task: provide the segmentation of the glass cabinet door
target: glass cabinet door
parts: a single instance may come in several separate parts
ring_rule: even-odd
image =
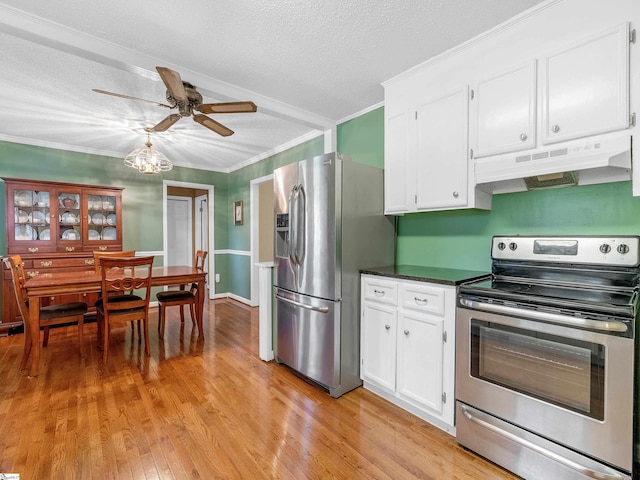
[[[81,221],[80,198],[80,192],[69,189],[62,189],[57,191],[58,213],[58,241],[65,251],[72,252],[81,246]]]
[[[51,251],[55,250],[57,225],[55,221],[51,224],[56,215],[56,206],[51,204],[51,200],[54,196],[53,190],[37,190],[26,185],[17,185],[9,187],[8,197],[8,214],[14,216],[8,219],[8,244],[20,253],[33,253]],[[10,224],[13,219],[13,225]]]
[[[86,223],[85,244],[91,249],[105,249],[104,246],[121,242],[121,211],[117,208],[118,204],[117,197],[113,192],[95,190],[84,194],[83,199],[83,203],[86,209]]]

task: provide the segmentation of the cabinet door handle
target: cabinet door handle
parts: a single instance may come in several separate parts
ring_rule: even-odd
[[[101,251],[105,251],[109,248],[106,246],[100,246],[97,248]]]
[[[418,297],[414,297],[414,301],[418,304],[420,305],[424,305],[428,304],[428,299],[424,298],[424,299]]]
[[[51,261],[42,261],[40,262],[42,267],[48,267],[52,266],[53,262]]]
[[[458,198],[459,194],[457,191],[454,191],[452,195],[453,195],[454,198]]]
[[[408,336],[410,332],[408,332],[410,331],[405,329],[404,332],[405,335]]]
[[[386,330],[390,330],[390,325],[388,324],[386,324],[385,327]]]
[[[385,295],[385,291],[374,289],[373,291],[375,295],[379,297],[383,297]]]
[[[560,128],[559,125],[555,124],[557,125],[553,125],[551,129],[552,132],[555,133],[559,132]]]
[[[39,248],[37,247],[30,247],[29,249],[28,247],[29,252],[34,253],[38,252]]]
[[[31,278],[36,276],[39,275],[39,271],[28,271],[27,274],[27,276]]]
[[[75,250],[75,247],[66,247],[66,251],[69,252],[71,252]]]
[[[523,133],[519,137],[521,141],[526,141],[528,137],[527,134]]]
[[[94,265],[95,263],[94,259],[85,259],[84,263],[86,264],[84,265]]]

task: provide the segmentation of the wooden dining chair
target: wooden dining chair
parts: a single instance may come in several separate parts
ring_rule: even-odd
[[[104,257],[100,259],[101,265],[101,285],[102,297],[96,304],[98,331],[98,345],[103,349],[103,362],[107,363],[110,334],[112,328],[119,325],[138,320],[142,320],[146,356],[150,356],[148,322],[149,305],[151,289],[151,275],[154,256],[145,257]]]
[[[135,257],[135,250],[128,250],[126,251],[93,251],[94,265],[96,273],[100,274],[101,270],[101,259],[107,257]]]
[[[185,290],[185,285],[181,285],[179,290],[169,290],[157,293],[156,296],[159,304],[158,329],[162,338],[164,335],[164,331],[166,315],[166,308],[172,306],[180,306],[180,321],[184,323],[184,306],[189,304],[192,323],[195,327],[196,323],[196,312],[198,289],[198,283],[192,283],[189,290]],[[202,250],[198,250],[195,255],[193,265],[200,270],[204,270],[205,262],[208,252]]]
[[[101,258],[110,257],[135,257],[135,250],[128,250],[126,251],[93,251],[94,265],[96,273],[101,274],[101,264],[100,262]],[[140,321],[137,322],[138,330],[138,335],[142,334],[141,333],[141,328]],[[134,330],[134,325],[131,321],[131,329]],[[101,291],[99,294],[100,298],[102,297]],[[97,301],[100,302],[100,300]]]
[[[47,347],[48,329],[52,326],[77,322],[78,332],[79,349],[81,357],[84,357],[83,344],[83,332],[84,316],[88,308],[86,303],[82,302],[70,302],[60,304],[41,307],[39,311],[39,323],[41,328],[45,329],[45,338],[43,341],[43,347]],[[27,279],[25,273],[21,256],[17,255],[11,257],[7,257],[3,259],[6,266],[11,272],[14,290],[19,310],[25,324],[25,330],[28,328],[29,310],[29,303],[25,285]],[[23,356],[20,365],[20,371],[27,367],[26,366],[31,347],[31,343],[27,341],[27,335],[25,331],[24,340]]]

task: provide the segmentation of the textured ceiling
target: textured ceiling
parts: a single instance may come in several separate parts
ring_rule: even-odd
[[[47,1],[3,0],[0,5],[0,139],[120,157],[145,142],[143,127],[154,125],[168,114],[168,108],[94,93],[92,87],[165,103],[165,89],[154,68],[157,64],[173,68],[202,92],[205,102],[251,100],[257,104],[259,113],[211,115],[237,133],[224,139],[185,117],[166,132],[152,135],[152,142],[179,166],[228,171],[291,142],[318,134],[338,121],[383,102],[382,82],[483,32],[534,5],[541,0],[393,0],[379,3],[362,0],[320,0],[304,2],[291,0],[192,0],[188,2],[109,0],[90,2],[82,0]]]

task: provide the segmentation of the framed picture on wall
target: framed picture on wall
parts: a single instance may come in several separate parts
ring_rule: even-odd
[[[243,201],[235,201],[234,204],[234,224],[235,226],[239,226],[243,225]]]

